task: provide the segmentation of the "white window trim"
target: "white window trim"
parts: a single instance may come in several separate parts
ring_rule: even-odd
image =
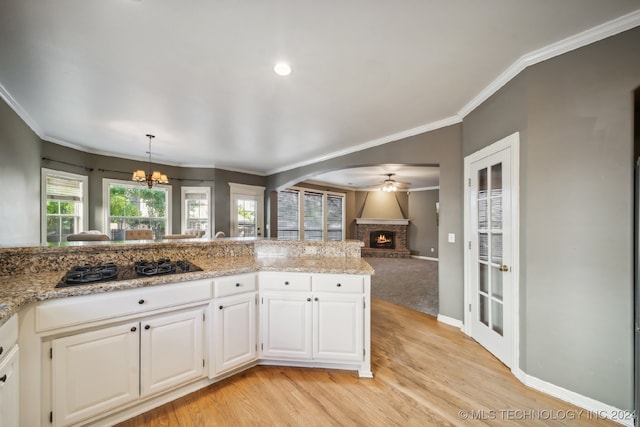
[[[104,233],[110,236],[109,223],[108,219],[109,217],[109,184],[125,185],[129,186],[134,185],[147,185],[145,184],[138,184],[132,181],[120,180],[108,178],[103,178],[102,189],[103,223]],[[164,185],[158,184],[153,187],[165,189],[168,191],[167,210],[167,221],[166,234],[172,234],[172,185]]]
[[[287,190],[297,191],[299,194],[299,240],[304,241],[304,192],[319,194],[323,194],[323,241],[328,241],[328,209],[327,196],[330,195],[342,197],[342,241],[346,240],[346,214],[345,210],[346,206],[346,194],[338,192],[323,190],[317,190],[309,188],[299,187],[288,187]]]
[[[237,231],[237,207],[235,201],[237,196],[246,195],[256,197],[258,205],[256,216],[256,224],[259,229],[261,234],[257,237],[265,237],[264,224],[264,193],[267,188],[260,186],[256,186],[229,182],[230,192],[230,219],[229,230],[231,237],[236,237]]]
[[[56,176],[70,179],[80,181],[83,183],[83,192],[82,209],[78,231],[86,231],[89,222],[88,219],[88,176],[82,175],[56,170],[45,168],[41,168],[41,234],[41,243],[46,245],[47,239],[47,219],[46,208],[47,204],[46,185],[46,178],[49,176]]]
[[[187,193],[201,193],[206,194],[209,205],[208,230],[204,237],[211,237],[215,234],[213,231],[212,226],[214,223],[214,207],[212,197],[212,192],[210,187],[188,186],[182,186],[181,189],[181,232],[185,233],[187,229],[187,219],[185,209],[185,197]]]

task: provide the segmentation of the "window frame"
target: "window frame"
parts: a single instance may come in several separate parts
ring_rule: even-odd
[[[186,205],[186,195],[196,193],[201,194],[205,194],[208,202],[208,207],[207,230],[203,237],[212,237],[214,233],[212,233],[212,225],[214,222],[213,218],[214,210],[211,187],[206,186],[181,186],[181,232],[184,234],[188,228]]]
[[[322,221],[323,225],[322,237],[322,241],[328,241],[329,230],[328,227],[328,197],[329,195],[342,198],[342,213],[341,228],[342,240],[330,240],[333,241],[342,241],[346,240],[346,214],[345,210],[346,202],[346,193],[323,190],[318,190],[296,186],[287,188],[282,191],[292,191],[298,193],[298,206],[299,212],[298,229],[299,227],[298,238],[299,241],[307,241],[305,238],[305,227],[304,223],[305,215],[305,193],[320,194],[323,196],[322,202],[323,208],[323,217]],[[278,228],[278,235],[280,230]]]
[[[41,214],[41,243],[44,244],[48,243],[47,238],[47,220],[49,215],[47,212],[47,177],[57,177],[70,180],[78,181],[82,183],[82,197],[80,211],[77,216],[79,220],[74,233],[88,230],[88,176],[57,170],[45,168],[41,168],[41,204],[40,208]]]
[[[103,232],[111,237],[110,220],[109,222],[110,214],[110,193],[109,188],[111,184],[133,187],[146,187],[146,183],[138,183],[133,181],[129,181],[109,178],[103,178],[102,183],[102,187],[103,195],[102,199],[103,203]],[[167,221],[165,234],[172,234],[172,185],[155,184],[153,188],[167,190],[166,207],[166,221]]]

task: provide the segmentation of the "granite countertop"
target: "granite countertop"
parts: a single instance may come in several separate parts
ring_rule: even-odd
[[[373,269],[363,258],[327,257],[301,257],[295,258],[275,257],[236,256],[232,257],[212,258],[206,257],[193,259],[192,262],[202,268],[202,271],[108,282],[60,288],[54,288],[64,274],[64,271],[42,272],[27,274],[0,275],[0,327],[23,306],[32,302],[100,293],[202,279],[260,271],[277,271],[346,274],[373,274]]]

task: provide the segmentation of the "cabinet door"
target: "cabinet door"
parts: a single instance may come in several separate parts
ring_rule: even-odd
[[[310,359],[312,355],[311,325],[312,319],[312,307],[310,294],[294,292],[290,294],[276,294],[264,293],[261,297],[261,325],[262,329],[261,336],[262,342],[261,355],[266,358],[289,359]]]
[[[53,418],[55,426],[62,426],[71,424],[120,406],[137,399],[139,394],[139,323],[135,322],[114,327],[110,327],[52,340],[52,384]]]
[[[204,372],[203,332],[204,316],[204,309],[200,308],[151,318],[141,322],[140,355],[140,386],[141,396],[145,397],[203,376]]]
[[[18,346],[14,346],[12,350],[0,364],[0,426],[14,427],[19,425],[19,403],[18,398],[19,394],[18,385],[19,381],[18,374],[19,371],[18,366]]]
[[[313,325],[314,333],[313,358],[331,361],[363,361],[363,295],[337,294],[315,294],[313,305],[314,318]]]
[[[213,372],[210,376],[214,376],[256,359],[257,355],[256,348],[256,292],[229,297],[216,299],[212,305],[213,313],[213,328],[214,334],[213,347],[210,353],[214,355]]]

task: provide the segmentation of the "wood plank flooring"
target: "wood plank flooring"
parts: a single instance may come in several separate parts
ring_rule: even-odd
[[[258,366],[120,424],[119,427],[160,426],[174,427],[229,426],[470,426],[478,425],[507,426],[615,426],[619,425],[522,385],[501,362],[457,329],[437,322],[433,317],[374,298],[372,302],[372,368],[375,379],[359,379],[355,372],[331,370]]]

